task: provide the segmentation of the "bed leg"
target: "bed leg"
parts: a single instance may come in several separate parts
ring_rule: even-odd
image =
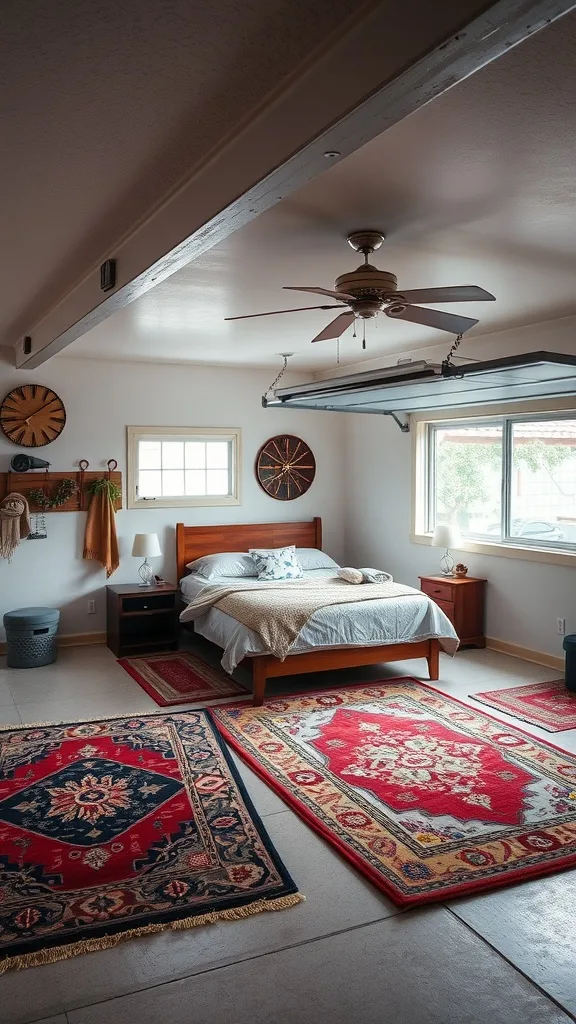
[[[440,646],[437,640],[431,640],[429,643],[429,654],[427,655],[427,659],[429,675],[430,680],[435,681],[439,679],[439,660]]]
[[[266,667],[262,658],[255,657],[253,660],[253,700],[252,702],[254,706],[260,706],[263,704],[266,684]]]

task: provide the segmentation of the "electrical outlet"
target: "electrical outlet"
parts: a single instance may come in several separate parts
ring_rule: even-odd
[[[89,600],[88,603],[87,610],[88,614],[95,614],[96,612],[96,604],[95,600]]]
[[[558,617],[557,620],[557,634],[563,636],[565,635],[566,631],[566,622],[565,618]]]

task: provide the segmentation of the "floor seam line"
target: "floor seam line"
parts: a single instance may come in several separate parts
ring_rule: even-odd
[[[576,1016],[522,969],[471,925],[457,914],[450,906],[443,904],[444,908],[460,923],[481,941],[534,987],[538,991],[561,1010],[571,1021],[576,1021]]]
[[[271,950],[267,950],[247,956],[238,960],[234,960],[191,973],[180,975],[166,981],[136,989],[114,996],[75,1006],[66,1011],[57,1012],[66,1014],[108,1003],[134,995],[155,990],[159,988],[218,971],[280,953],[349,932],[355,931],[397,917],[402,908],[398,908],[398,913],[392,914],[318,936],[312,937]],[[36,1017],[35,1021],[27,1022],[25,1024],[37,1024],[44,1019]]]

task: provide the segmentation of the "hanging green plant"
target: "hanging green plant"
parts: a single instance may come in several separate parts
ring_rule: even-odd
[[[107,478],[98,478],[89,483],[87,490],[92,495],[97,495],[106,493],[112,503],[121,499],[122,494],[121,487],[113,481]]]
[[[66,504],[77,490],[77,486],[74,480],[70,478],[63,478],[55,489],[51,494],[46,494],[43,488],[33,489],[28,492],[28,498],[30,502],[44,510],[49,510]]]

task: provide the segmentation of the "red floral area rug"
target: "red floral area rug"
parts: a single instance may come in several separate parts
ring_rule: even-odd
[[[246,689],[221,670],[210,666],[189,652],[169,652],[141,657],[130,657],[119,659],[118,663],[128,672],[159,706],[198,702],[208,702],[241,695],[246,696]]]
[[[262,708],[238,704],[210,711],[222,733],[254,770],[282,796],[304,819],[399,905],[425,904],[508,884],[576,866],[576,757],[408,678],[268,700]]]
[[[550,732],[559,732],[576,728],[576,695],[567,690],[564,680],[558,679],[552,681],[484,692],[469,695],[475,700]]]
[[[0,971],[37,965],[112,946],[123,939],[173,928],[180,929],[289,907],[301,901],[294,884],[275,851],[243,787],[236,770],[205,710],[182,713],[106,720],[91,723],[1,730],[0,738]]]

